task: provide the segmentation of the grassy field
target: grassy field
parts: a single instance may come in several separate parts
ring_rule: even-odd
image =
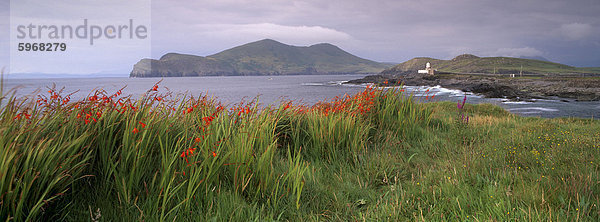
[[[511,115],[499,107],[487,104],[473,105],[466,103],[416,101],[399,90],[383,90],[368,88],[358,94],[325,101],[309,107],[288,102],[260,109],[257,100],[226,106],[211,98],[175,97],[156,84],[141,99],[122,97],[121,92],[94,92],[82,101],[70,101],[68,94],[52,88],[32,102],[3,97],[0,118],[0,221],[257,221],[414,221],[600,221],[600,122],[596,120],[564,118],[554,119],[528,118]],[[432,94],[426,100],[436,100]]]

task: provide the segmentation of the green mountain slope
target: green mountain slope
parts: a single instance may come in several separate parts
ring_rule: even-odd
[[[469,54],[465,54],[456,57],[450,60],[443,60],[428,58],[415,58],[395,66],[382,72],[384,74],[391,74],[405,72],[415,72],[420,69],[424,69],[426,63],[430,62],[433,68],[440,72],[457,73],[479,73],[516,74],[521,71],[525,74],[567,74],[590,73],[599,73],[600,69],[596,68],[579,68],[553,62],[530,59],[515,58],[507,57],[479,57]]]
[[[158,60],[144,59],[137,63],[131,73],[130,77],[167,77],[190,76],[233,75],[282,75],[305,74],[378,73],[390,66],[386,64],[360,58],[342,50],[336,46],[325,43],[305,47],[291,46],[269,39],[265,39],[229,49],[219,53],[205,57],[199,56],[170,53],[165,55]]]

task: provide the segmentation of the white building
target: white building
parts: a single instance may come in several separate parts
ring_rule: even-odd
[[[428,62],[427,61],[425,70],[418,70],[418,73],[421,74],[426,74],[433,75],[435,74],[435,70],[432,68],[430,63]]]

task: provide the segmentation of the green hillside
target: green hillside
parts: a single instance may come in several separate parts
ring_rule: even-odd
[[[219,53],[205,57],[172,53],[167,54],[157,60],[144,59],[137,63],[131,73],[130,77],[159,77],[192,76],[231,75],[281,75],[304,74],[358,74],[377,73],[391,66],[357,57],[333,45],[325,43],[303,47],[287,45],[270,39],[265,39],[229,49]]]
[[[430,62],[433,68],[440,72],[459,73],[488,73],[505,74],[518,73],[522,70],[523,74],[569,74],[592,73],[600,73],[600,68],[580,68],[552,62],[538,60],[507,57],[479,57],[468,54],[464,54],[456,57],[450,60],[443,60],[421,57],[412,59],[384,71],[383,74],[390,74],[402,72],[413,71],[424,69],[425,63]]]

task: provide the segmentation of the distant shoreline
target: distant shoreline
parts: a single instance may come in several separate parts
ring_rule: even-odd
[[[530,76],[516,77],[512,78],[508,75],[499,75],[495,76],[489,75],[458,74],[452,73],[437,74],[432,76],[419,74],[412,72],[406,72],[396,75],[381,74],[368,76],[364,78],[350,81],[347,83],[352,84],[375,83],[373,84],[384,85],[386,80],[389,85],[399,85],[434,86],[439,85],[445,88],[454,89],[481,94],[486,97],[491,98],[506,98],[515,101],[533,101],[533,99],[561,99],[568,102],[568,98],[577,101],[600,101],[600,77],[583,77],[547,76],[543,77],[535,76]]]

